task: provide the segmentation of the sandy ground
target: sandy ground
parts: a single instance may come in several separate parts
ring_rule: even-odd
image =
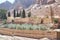
[[[0,40],[37,40],[39,39],[28,38],[24,37],[20,37],[14,36],[12,38],[12,36],[0,35]]]
[[[38,39],[29,38],[23,37],[12,36],[0,35],[0,40],[50,40],[46,38]]]

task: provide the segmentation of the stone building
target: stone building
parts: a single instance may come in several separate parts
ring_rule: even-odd
[[[30,6],[29,8],[27,8],[27,10],[25,9],[26,12],[26,17],[28,13],[31,12],[31,17],[35,17],[36,15],[37,17],[43,18],[45,23],[46,23],[46,21],[48,21],[47,23],[49,23],[52,22],[52,17],[54,17],[54,18],[60,18],[60,11],[59,10],[60,10],[59,0],[57,1],[56,0],[36,0],[36,3]],[[12,10],[10,10],[10,13],[11,13],[11,17],[9,17],[7,18],[9,22],[9,19],[11,19],[11,20],[14,19],[14,16],[13,16],[14,15],[13,12],[14,10],[16,10],[16,14],[18,10],[18,13],[20,13],[23,10],[23,7],[22,8],[19,2],[16,3],[16,6]],[[17,16],[16,18],[18,18]],[[9,12],[9,11],[8,12]],[[20,17],[19,17],[20,18]],[[47,18],[48,18],[48,19]],[[47,19],[47,20],[46,20]]]

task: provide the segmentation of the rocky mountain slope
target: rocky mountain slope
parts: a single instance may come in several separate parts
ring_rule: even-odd
[[[8,9],[13,5],[8,1],[5,2],[1,4],[0,3],[0,8],[4,9]]]
[[[10,9],[15,6],[16,3],[18,2],[22,3],[20,4],[23,5],[24,8],[28,8],[30,5],[35,3],[35,0],[15,0],[15,2],[13,4],[8,1],[6,1],[0,4],[0,8],[6,9]]]

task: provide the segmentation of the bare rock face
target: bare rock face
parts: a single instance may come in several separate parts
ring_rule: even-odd
[[[56,1],[54,0],[48,0],[47,3],[50,4],[54,3]]]
[[[55,0],[36,0],[36,3],[44,5],[45,4],[51,4],[55,2]]]
[[[60,3],[60,0],[54,0],[58,3]]]

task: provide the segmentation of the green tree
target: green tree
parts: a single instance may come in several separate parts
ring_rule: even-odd
[[[56,18],[54,18],[54,23],[58,23],[58,19]]]
[[[31,17],[31,12],[29,12],[28,15],[28,17]]]
[[[26,16],[25,14],[25,10],[23,8],[22,17],[23,18],[27,17]]]
[[[20,10],[19,17],[21,17],[21,12]]]
[[[17,10],[17,17],[20,17],[21,15],[21,11],[19,14]]]
[[[0,9],[0,19],[6,19],[7,17],[6,16],[7,10],[5,9]]]
[[[14,17],[16,17],[16,14],[14,9]]]
[[[19,14],[17,10],[17,17],[19,17]]]
[[[10,17],[10,12],[8,12],[8,17]]]

